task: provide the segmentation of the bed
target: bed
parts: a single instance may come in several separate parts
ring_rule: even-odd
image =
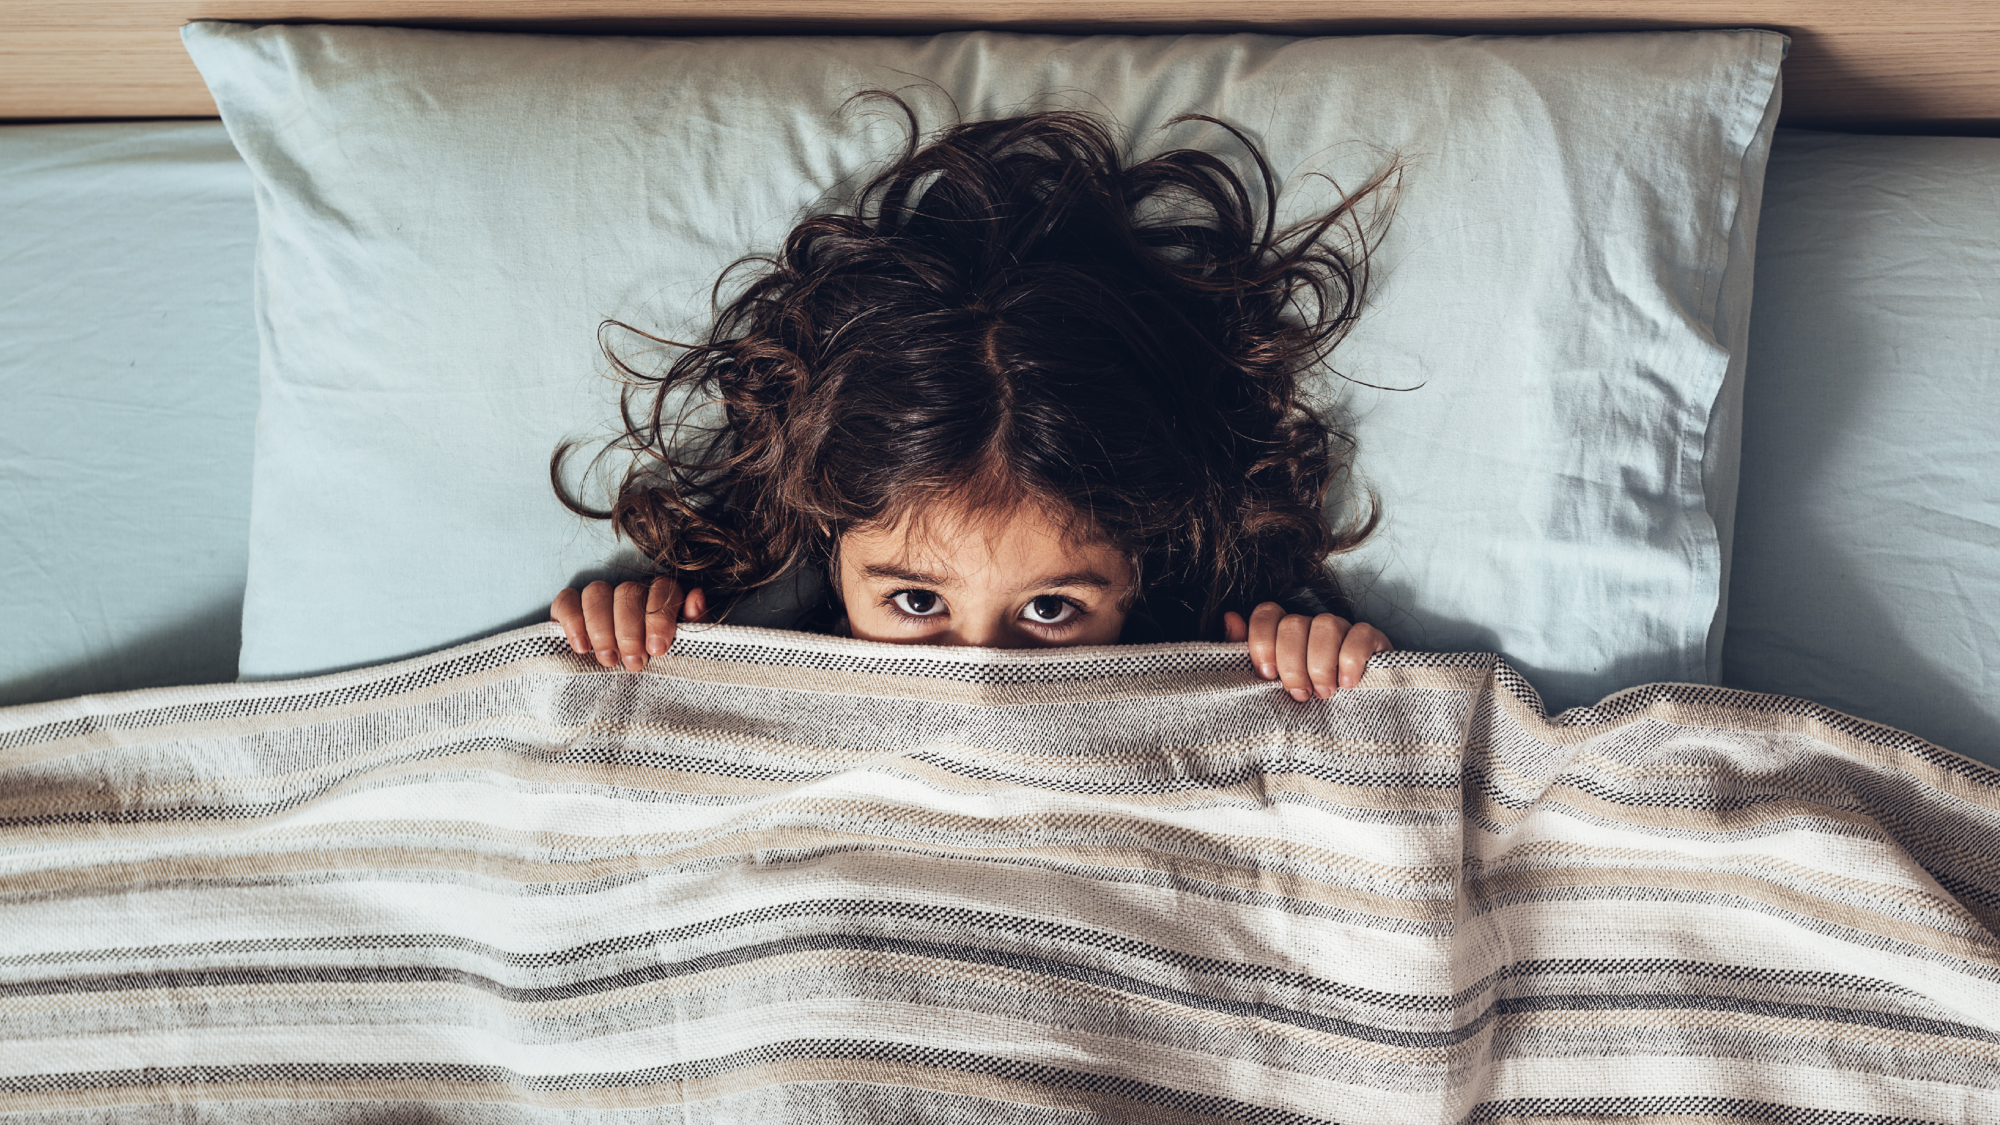
[[[1894,289],[1937,285],[1897,245],[1927,238],[1974,274],[1990,259],[1990,140],[1974,137],[1919,140],[1792,129],[1791,123],[1907,131],[1977,131],[1992,112],[1976,66],[1960,72],[1942,44],[1932,56],[1938,70],[1964,74],[1930,86],[1903,62],[1904,38],[1882,39],[1884,73],[1870,76],[1870,99],[1827,77],[1878,30],[1859,24],[1805,29],[1786,64],[1785,124],[1769,164],[1779,233],[1766,239],[1755,305],[1769,310],[1749,343],[1763,377],[1749,381],[1745,533],[1756,549],[1732,552],[1731,621],[1705,674],[1674,676],[1807,696],[1986,757],[1996,753],[1991,515],[1971,499],[1992,431],[1990,311],[1974,292],[1903,294]],[[16,703],[94,691],[234,678],[255,389],[244,263],[255,229],[248,178],[212,123],[18,126],[7,133],[9,212],[33,220],[10,226],[9,266],[20,278],[7,303],[11,516],[4,588],[10,622],[35,640],[0,656],[0,700]],[[187,113],[213,104],[175,42],[146,65],[149,103],[77,100],[71,114]],[[0,112],[40,116],[58,95],[50,69],[13,69]],[[1931,410],[1885,399],[1911,384],[1932,388],[1965,436],[1931,444]],[[1837,643],[1828,603],[1842,605],[1873,644]],[[1945,5],[1930,18],[1973,20],[1953,43],[1971,51],[1992,29]],[[1933,445],[1952,450],[1900,487],[1912,466],[1896,451]],[[141,263],[108,264],[116,246],[155,245],[161,252]],[[38,377],[52,362],[90,371],[83,386]],[[1866,178],[1858,162],[1872,147],[1900,169]],[[70,560],[121,556],[118,582]],[[9,49],[55,58],[20,31]],[[1851,337],[1831,349],[1827,307]],[[114,174],[121,162],[154,170],[144,179]],[[1925,203],[1898,216],[1890,202],[1908,196]],[[1556,692],[1561,704],[1587,702],[1584,692]],[[33,28],[32,5],[8,17]],[[527,619],[521,606],[491,625]],[[1833,278],[1860,271],[1836,293]],[[79,322],[106,326],[79,336]]]
[[[1520,1022],[1531,1018],[1507,1006],[1515,994],[1501,988],[1445,1021],[1443,1035],[1497,1019],[1495,1039],[1468,1048],[1507,1077],[1490,1087],[1471,1076],[1480,1066],[1455,1048],[1365,1065],[1414,1068],[1436,1080],[1414,1102],[1369,1101],[1391,1086],[1351,1069],[1332,1077],[1315,1072],[1308,1101],[1375,1089],[1357,1104],[1371,1114],[1417,1113],[1411,1120],[1538,1119],[1597,1114],[1621,1119],[1668,1113],[1703,1119],[1789,1120],[1801,1105],[1823,1115],[1812,1120],[1881,1120],[1891,1106],[1927,1106],[1921,1120],[1978,1120],[1992,1111],[1990,975],[2000,970],[1989,949],[1995,852],[1989,783],[1977,763],[2000,767],[2000,308],[1989,280],[2000,273],[2000,138],[1935,133],[1990,133],[2000,116],[2000,92],[1981,60],[2000,28],[1977,6],[1930,5],[1892,30],[1785,10],[1739,21],[1734,12],[1686,14],[1685,24],[1781,26],[1793,32],[1783,85],[1783,116],[1760,126],[1768,151],[1757,149],[1757,118],[1768,108],[1751,101],[1736,153],[1753,153],[1759,174],[1739,217],[1722,216],[1708,233],[1716,256],[1695,272],[1720,306],[1701,322],[1694,342],[1716,353],[1710,383],[1687,417],[1699,416],[1699,439],[1686,451],[1699,476],[1689,493],[1697,515],[1713,525],[1705,557],[1708,600],[1685,597],[1673,566],[1660,595],[1638,593],[1636,577],[1629,597],[1693,602],[1678,608],[1677,663],[1624,663],[1616,645],[1662,644],[1662,634],[1634,628],[1575,664],[1561,664],[1535,648],[1535,638],[1508,632],[1491,620],[1423,604],[1390,629],[1404,649],[1498,650],[1512,665],[1414,654],[1383,663],[1375,681],[1394,720],[1343,713],[1300,735],[1291,719],[1256,716],[1229,720],[1283,732],[1292,741],[1345,746],[1330,768],[1360,770],[1371,755],[1424,777],[1437,746],[1457,746],[1458,771],[1446,787],[1468,795],[1463,819],[1428,821],[1398,839],[1395,854],[1379,850],[1380,841],[1330,823],[1284,839],[1285,848],[1325,845],[1354,862],[1416,872],[1466,841],[1463,890],[1414,881],[1407,888],[1370,891],[1402,903],[1361,927],[1384,934],[1457,894],[1481,942],[1569,951],[1591,947],[1588,920],[1571,917],[1560,904],[1583,892],[1554,890],[1526,872],[1548,870],[1565,849],[1636,847],[1672,829],[1628,812],[1612,793],[1626,787],[1651,795],[1639,805],[1682,799],[1658,794],[1714,791],[1684,788],[1704,767],[1673,755],[1706,746],[1726,762],[1725,776],[1762,778],[1762,794],[1742,807],[1781,807],[1786,801],[1840,805],[1852,823],[1796,845],[1825,864],[1812,893],[1825,893],[1825,904],[1805,906],[1808,885],[1773,877],[1791,897],[1781,908],[1841,922],[1902,950],[1898,942],[1931,951],[1899,965],[1931,958],[1961,976],[1852,959],[1834,942],[1794,949],[1780,925],[1738,930],[1741,914],[1706,897],[1732,879],[1744,878],[1735,858],[1708,868],[1637,857],[1594,881],[1566,885],[1652,887],[1658,915],[1631,904],[1647,896],[1620,891],[1627,958],[1728,960],[1721,941],[1699,940],[1700,918],[1745,947],[1770,951],[1756,981],[1719,1000],[1733,985],[1675,985],[1707,991],[1713,1010],[1736,1013],[1717,1024],[1719,1037],[1667,1049],[1662,1028],[1621,1023],[1623,1039],[1614,1051],[1598,1035],[1549,1023],[1542,1032]],[[562,775],[565,761],[589,761],[592,769],[635,768],[632,763],[566,758],[563,740],[546,731],[581,724],[599,732],[624,730],[647,714],[683,714],[695,707],[714,726],[751,741],[715,753],[708,775],[739,768],[751,753],[759,769],[834,777],[831,763],[869,752],[823,733],[888,721],[837,695],[815,698],[783,736],[760,727],[754,737],[743,733],[784,705],[786,668],[848,677],[839,681],[862,698],[895,697],[1019,714],[1021,705],[1074,708],[1074,716],[1039,720],[1091,727],[1091,714],[1146,705],[1173,710],[1179,693],[1227,701],[1226,708],[1251,708],[1213,653],[1156,666],[1102,666],[1096,656],[1046,671],[901,667],[890,656],[746,629],[679,654],[672,698],[641,695],[636,701],[563,662],[531,607],[503,599],[470,602],[463,616],[429,623],[429,631],[382,640],[379,628],[348,644],[339,616],[356,589],[382,586],[374,575],[342,589],[339,569],[361,570],[372,549],[391,536],[379,527],[355,528],[299,501],[310,481],[345,478],[356,488],[407,489],[421,462],[399,462],[403,477],[376,481],[351,467],[360,447],[349,437],[283,467],[268,446],[281,434],[287,449],[310,444],[304,428],[337,415],[342,434],[387,434],[382,440],[408,446],[397,425],[351,412],[308,380],[270,381],[270,316],[259,321],[251,263],[262,252],[258,245],[305,230],[272,223],[274,141],[247,115],[216,121],[52,121],[56,117],[204,116],[214,105],[177,39],[162,44],[179,18],[131,5],[122,23],[98,26],[101,41],[125,43],[135,62],[122,84],[66,85],[62,51],[101,50],[78,40],[37,38],[36,19],[56,19],[51,10],[22,7],[0,23],[0,50],[36,60],[0,88],[0,112],[35,122],[0,127],[0,210],[11,217],[0,236],[0,276],[7,278],[0,307],[0,380],[10,409],[0,418],[6,520],[0,520],[0,610],[15,641],[0,654],[0,704],[40,704],[8,712],[16,775],[10,824],[101,823],[96,842],[17,826],[8,871],[24,884],[0,891],[37,904],[36,915],[52,932],[75,934],[89,902],[111,893],[135,896],[123,938],[48,945],[43,964],[62,963],[71,977],[244,971],[273,974],[249,987],[278,989],[258,1004],[282,1004],[287,971],[306,981],[359,980],[351,974],[377,966],[409,965],[395,954],[314,952],[296,967],[273,950],[335,950],[344,934],[443,926],[439,910],[471,915],[485,907],[470,873],[532,861],[591,865],[601,882],[542,893],[588,894],[593,916],[609,929],[564,932],[569,968],[541,965],[511,987],[550,991],[534,997],[507,992],[507,1003],[544,1004],[619,978],[618,990],[640,987],[617,974],[655,972],[645,957],[629,965],[590,943],[627,941],[634,930],[607,919],[641,908],[608,871],[642,852],[639,844],[612,854],[552,835],[522,845],[526,852],[467,827],[403,828],[422,819],[413,806],[397,803],[470,793],[467,826],[542,817],[522,795],[534,791],[601,830],[612,816],[621,839],[672,835],[678,823],[620,808],[611,793]],[[861,1119],[1037,1105],[1079,1119],[1174,1113],[1190,1119],[1253,1117],[1273,1111],[1243,1091],[1246,1077],[1204,1079],[1208,1102],[1138,1080],[1209,1063],[1205,1051],[1248,1066],[1249,1051],[1274,1072],[1299,1076],[1278,1059],[1303,1047],[1237,1044],[1226,1052],[1206,1041],[1205,1020],[1274,1017],[1262,1010],[1208,1007],[1189,1017],[1185,1000],[1149,969],[1092,959],[1089,986],[1109,993],[1063,992],[1061,1013],[1018,999],[1001,1003],[999,976],[961,975],[958,985],[926,982],[926,1020],[941,1010],[980,1013],[963,1031],[971,1055],[954,1063],[909,1055],[867,1056],[880,1101],[811,1100],[812,1069],[791,1073],[777,1056],[759,1061],[784,1073],[762,1095],[730,1094],[727,1081],[678,1072],[632,1079],[660,1045],[607,1024],[582,1030],[580,1011],[647,1013],[654,1021],[690,1018],[616,993],[626,1008],[583,1005],[565,1016],[577,1043],[601,1040],[621,1081],[650,1091],[665,1085],[685,1100],[731,1111]],[[489,1103],[493,1114],[588,1112],[610,1119],[617,1098],[595,1100],[538,1081],[530,1066],[504,1074],[479,1069],[494,1057],[464,1030],[485,1016],[417,1011],[422,998],[360,992],[312,1002],[378,1015],[340,1017],[356,1027],[372,1018],[415,1038],[414,1027],[454,1026],[453,1061],[408,1071],[284,1069],[313,1052],[303,1036],[342,1021],[305,1021],[276,1031],[279,1021],[231,999],[236,1015],[217,1018],[243,1036],[222,1053],[251,1068],[223,1074],[215,1056],[167,1046],[198,1041],[184,1013],[164,1023],[147,1024],[107,1002],[74,1007],[97,1031],[51,1032],[51,1001],[12,1014],[0,1034],[36,1044],[34,1074],[59,1069],[53,1061],[69,1044],[92,1053],[99,1085],[52,1092],[0,1086],[0,1102],[13,1111],[74,1115],[198,1100],[207,1084],[269,1083],[275,1092],[228,1103],[244,1119],[309,1102],[322,1113],[441,1112],[438,1106]],[[340,852],[338,826],[380,824],[385,847],[427,847],[462,855],[461,879],[438,903],[411,891],[425,880],[303,906],[315,894],[275,874],[302,851]],[[408,788],[398,797],[396,779],[429,769],[425,755],[396,740],[429,738],[409,714],[470,715],[530,748],[513,751],[553,772],[516,775],[506,802],[467,784],[464,773],[424,775],[440,788]],[[1643,993],[1665,985],[1619,968],[1569,970],[1519,953],[1470,963],[1436,946],[1387,943],[1370,955],[1426,967],[1403,982],[1408,997],[1454,994],[1475,962],[1548,994]],[[1350,6],[1339,19],[1274,11],[1239,25],[1284,32],[1601,30],[1616,16],[1567,10],[1560,17],[1520,6],[1466,5],[1444,25]],[[1189,1054],[1092,1054],[1098,1048],[1065,1041],[1079,1068],[1034,1073],[979,1070],[1009,1020],[1089,1030],[1089,1034],[1178,1041]],[[1141,922],[1092,915],[1083,900],[1037,909],[1076,913],[1103,931],[1242,964],[1275,964],[1262,936],[1231,952],[1132,899]],[[1272,878],[1297,858],[1220,858],[1195,851],[1166,865],[1175,871],[1158,877],[1222,933],[1249,926],[1246,901],[1170,881],[1195,876],[1175,865],[1200,860]],[[932,761],[842,774],[831,792],[859,805],[797,826],[811,849],[844,848],[858,810],[881,795],[868,785],[912,783],[910,770],[951,769]],[[179,876],[164,873],[200,848],[231,847],[232,862],[251,870],[222,899],[187,891],[184,908],[209,919],[139,904],[144,894],[168,895]],[[1872,1011],[1906,1032],[1937,1038],[1891,1046],[1829,1032],[1818,1024],[1756,1033],[1774,1037],[1760,1047],[1742,1038],[1756,1012],[1771,1020],[1812,1020],[1827,1005]],[[550,591],[565,582],[617,571],[607,544],[559,529],[539,541],[555,561],[527,578],[521,588]],[[1176,976],[1174,988],[1227,996],[1230,1004],[1277,1003],[1300,1018],[1372,1021],[1416,1034],[1387,1015],[1283,998],[1281,988]],[[1129,791],[1181,811],[1165,818],[1218,838],[1244,828],[1217,812],[1214,824],[1200,810],[1226,808],[1234,798],[1226,780],[1203,780],[1214,792],[1173,798],[1136,776]],[[183,839],[154,826],[172,818],[141,812],[159,800],[159,808],[262,809],[214,816],[273,817],[272,831],[293,833],[296,843],[269,845],[255,826],[221,834],[196,826]],[[893,931],[871,929],[870,957],[914,955],[919,946],[973,933],[984,923],[954,914]],[[999,733],[956,718],[900,736],[903,742],[1011,746],[1019,764],[1032,758],[1025,735],[1002,722]],[[648,923],[646,949],[674,947],[689,955],[790,940],[798,931],[792,922],[746,931],[728,941],[667,936],[668,922]],[[415,956],[431,974],[417,991],[496,971],[484,960],[492,951],[446,942]],[[1661,1087],[1642,1075],[1608,1084],[1603,1071],[1536,1070],[1551,1058],[1680,1056],[1682,1064],[1657,1064]],[[1032,976],[1084,938],[966,936],[974,944],[1015,950],[1009,965]],[[1609,803],[1589,813],[1605,836],[1566,836],[1565,821],[1535,819],[1550,793],[1583,790]],[[541,949],[567,924],[559,913],[476,923],[479,935]],[[814,869],[856,896],[881,899],[906,873],[814,868],[797,869],[812,886]],[[346,723],[355,730],[303,772],[274,747],[302,745],[298,731]],[[894,22],[901,17],[861,13],[820,16],[818,8],[786,13],[791,20],[857,19],[844,30],[926,31],[951,26],[942,16],[920,25]],[[88,753],[126,773],[132,815],[108,819]],[[603,388],[587,364],[562,377],[560,390],[582,406],[565,424],[583,425]],[[1384,616],[1412,607],[1393,565],[1427,566],[1426,560],[1384,562],[1378,603]],[[977,912],[982,901],[1028,911],[1001,880],[979,884],[950,909]],[[776,883],[735,903],[744,910],[772,910],[819,892]],[[1764,1070],[1739,1088],[1726,1061],[1707,1071],[1685,1059],[1756,1059],[1756,1066],[1796,1067],[1781,1083]],[[130,887],[150,890],[113,891],[128,876],[88,875],[109,870],[107,856],[151,854],[165,868],[128,877]],[[1813,1070],[1870,1075],[1875,1095],[1815,1091]],[[1040,9],[1008,9],[1003,20],[979,20],[1015,27],[1102,31],[1061,21]],[[241,1046],[268,1024],[273,1048],[293,1061],[260,1073]],[[1379,808],[1433,798],[1412,796],[1446,783],[1386,782],[1394,795],[1339,800]],[[1,985],[30,996],[31,982],[52,975],[27,961],[0,960]],[[1396,407],[1356,399],[1378,433],[1404,433],[1429,422],[1410,422],[1395,415]],[[449,563],[455,581],[484,588],[504,585],[520,576],[486,571],[463,559]],[[1896,887],[1864,902],[1826,890],[1842,879],[1889,879]],[[1363,340],[1360,375],[1392,372],[1398,348]],[[744,31],[743,22],[759,20],[756,11],[713,8],[700,31]],[[1104,996],[1150,996],[1147,1004],[1182,1005],[1141,1031],[1139,1009]],[[1078,837],[1005,843],[1008,848],[1114,847],[1112,839]],[[1064,677],[1091,685],[1058,697],[1019,694],[1022,684],[1062,681]],[[1296,941],[1316,949],[1346,939],[1310,930],[1309,911],[1286,915],[1297,919]],[[484,519],[515,531],[543,517],[500,507]],[[895,830],[898,849],[941,847],[931,830]],[[327,354],[325,341],[288,328],[279,334],[295,351]],[[860,1010],[822,1009],[823,1039],[844,1023],[865,1019]],[[1040,871],[1028,878],[1055,880],[1033,894],[1076,894],[1071,875]],[[1705,1098],[1646,1106],[1649,1090],[1700,1090]],[[261,20],[286,14],[257,6],[193,14]],[[1718,813],[1733,841],[1754,836],[1731,806]],[[1159,31],[1136,10],[1112,9],[1123,29]],[[687,24],[594,24],[589,30],[687,30]],[[1653,680],[1717,686],[1658,688],[1611,697],[1617,689]],[[1090,817],[1095,807],[1037,806],[1036,816]],[[1407,557],[1422,537],[1420,525],[1406,525],[1393,545]],[[886,1091],[925,1088],[945,1102],[895,1101]],[[1342,891],[1289,891],[1297,899],[1332,900],[1361,886],[1339,880]],[[1806,966],[1848,971],[1850,978],[1783,977]],[[368,872],[374,859],[328,860],[328,871]],[[720,790],[704,781],[674,799],[713,801]],[[73,776],[36,764],[85,753]],[[1138,1085],[1104,1086],[1077,1076],[1118,1072]],[[742,988],[781,990],[787,977],[743,978]],[[1273,777],[1283,773],[1271,757],[1236,764]],[[1377,472],[1391,496],[1399,486],[1398,465],[1384,463]],[[755,30],[828,30],[817,23],[757,24]],[[367,1053],[360,1039],[329,1050],[328,1059]],[[949,684],[1000,677],[971,697]],[[1818,758],[1792,744],[1794,737],[1835,748]],[[1755,280],[1730,249],[1755,248]],[[1492,599],[1490,587],[1467,588],[1460,605]],[[364,213],[364,197],[343,201],[343,222]],[[643,19],[626,10],[574,15],[574,18]],[[1855,78],[1870,43],[1881,68]],[[51,868],[38,866],[65,847],[81,849]],[[960,1077],[916,1080],[908,1073],[926,1068]],[[299,586],[333,589],[324,602],[312,602]],[[281,32],[296,55],[308,31]],[[321,14],[373,21],[372,9]],[[408,163],[409,152],[354,157]],[[1313,1034],[1334,1034],[1331,1023],[1298,1023]],[[725,898],[741,889],[672,891]],[[1926,1048],[1952,1064],[1913,1062]],[[693,871],[685,857],[647,861]],[[1780,898],[1757,898],[1766,914],[1780,910]],[[357,41],[338,29],[326,43],[342,46]],[[1460,566],[1468,554],[1437,562],[1441,572]],[[782,1087],[791,1101],[754,1101]],[[133,689],[156,689],[100,699],[76,698]],[[122,1071],[117,1042],[134,1043]],[[540,430],[520,447],[546,448]],[[779,199],[774,214],[810,196]],[[775,800],[786,795],[759,789],[754,800]],[[1740,306],[1730,306],[1730,285],[1741,287]],[[1660,747],[1657,730],[1681,731]],[[1928,937],[1912,938],[1908,927],[1926,925]],[[1397,305],[1386,299],[1384,319],[1393,322]],[[370,446],[372,462],[396,456]],[[951,848],[1002,846],[957,840]],[[1511,850],[1533,837],[1541,850]],[[356,886],[348,876],[326,875],[329,882]],[[1424,723],[1442,723],[1456,734],[1433,732]],[[140,930],[156,926],[162,935],[141,940]],[[1054,792],[1060,785],[1043,779],[1037,792]],[[1585,542],[1576,548],[1587,555],[1604,546]],[[295,909],[308,921],[279,921]],[[1591,754],[1566,757],[1586,741]],[[518,15],[531,20],[545,15],[525,8]],[[472,758],[454,770],[478,770]],[[714,40],[710,52],[727,48]]]

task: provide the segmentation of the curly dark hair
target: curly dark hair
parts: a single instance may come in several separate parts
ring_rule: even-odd
[[[1264,182],[1261,224],[1242,179],[1214,154],[1179,148],[1125,167],[1106,121],[1066,109],[947,126],[921,145],[917,114],[893,92],[869,91],[899,106],[910,127],[902,157],[868,181],[849,209],[800,221],[777,256],[742,259],[766,267],[715,319],[705,343],[680,344],[608,319],[599,342],[626,384],[620,404],[624,433],[601,452],[633,455],[609,509],[587,506],[564,486],[561,469],[574,441],[551,456],[551,478],[564,505],[586,518],[607,519],[664,573],[706,591],[723,615],[746,594],[803,565],[830,567],[841,535],[853,527],[892,526],[943,499],[965,512],[1037,502],[1073,535],[1106,541],[1125,552],[1141,582],[1136,606],[1169,640],[1217,635],[1222,612],[1309,588],[1327,608],[1353,616],[1327,560],[1360,544],[1379,518],[1372,492],[1363,503],[1348,474],[1355,443],[1301,392],[1299,375],[1323,360],[1356,319],[1365,287],[1371,228],[1356,205],[1398,177],[1395,162],[1325,214],[1276,232],[1277,189],[1267,159],[1239,129],[1210,116],[1187,113],[1168,124],[1203,120],[1227,130],[1249,151]],[[619,355],[611,334],[623,331],[682,351],[661,374],[647,374]],[[1330,527],[1323,507],[1337,484],[1356,502],[1349,522]]]

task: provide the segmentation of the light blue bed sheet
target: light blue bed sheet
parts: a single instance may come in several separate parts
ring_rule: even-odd
[[[0,705],[155,685],[226,681],[235,679],[245,575],[252,445],[258,394],[252,276],[256,221],[250,177],[219,122],[24,126],[0,127],[0,630]]]
[[[1841,136],[1780,130],[1769,167],[1757,265],[1737,524],[1724,659],[1727,684],[1811,698],[2000,765],[2000,140]],[[257,381],[251,273],[256,224],[249,177],[218,123],[0,127],[0,528],[0,705],[136,686],[233,680],[237,659]]]
[[[1724,656],[1725,684],[1802,697],[1897,727],[2000,766],[2000,139],[1872,137],[1779,131],[1768,167],[1752,309],[1734,559]]]

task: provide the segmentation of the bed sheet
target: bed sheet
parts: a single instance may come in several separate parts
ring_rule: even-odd
[[[247,549],[251,454],[258,389],[252,275],[256,223],[250,176],[218,122],[18,126],[0,128],[0,419],[0,620],[9,642],[0,648],[0,705],[135,687],[234,680]]]
[[[2000,320],[2000,140],[1861,137],[1780,130],[1771,161],[1759,250],[1724,683],[1814,699],[2000,765]],[[246,551],[251,449],[257,394],[251,267],[256,232],[250,178],[217,122],[3,127],[0,134],[0,463],[0,617],[11,642],[0,649],[0,705],[141,686],[234,679]]]
[[[1779,131],[1770,160],[1756,266],[1724,683],[1733,686],[1806,698],[1908,731],[1989,763],[2000,764],[2000,139],[1880,137]]]

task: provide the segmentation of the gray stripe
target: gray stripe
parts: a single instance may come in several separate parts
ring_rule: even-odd
[[[1950,1125],[1936,1120],[1826,1110],[1761,1100],[1692,1095],[1668,1094],[1655,1096],[1575,1098],[1524,1098],[1480,1103],[1461,1120],[1467,1123],[1539,1118],[1633,1118],[1649,1116],[1670,1116],[1731,1118],[1788,1125]]]
[[[0,997],[13,997],[141,990],[321,984],[453,984],[517,1003],[548,1003],[604,994],[659,981],[757,963],[767,959],[814,952],[888,953],[929,958],[970,966],[984,966],[1079,982],[1202,1010],[1264,1020],[1406,1048],[1442,1047],[1474,1033],[1471,1029],[1439,1033],[1367,1024],[1266,1003],[1246,1002],[1169,987],[1106,968],[1032,955],[947,943],[858,934],[829,934],[791,937],[735,947],[682,960],[667,961],[547,986],[518,986],[467,970],[431,965],[245,967],[46,979],[0,983]],[[1444,1025],[1450,1017],[1439,1013],[1431,1021]]]
[[[321,1029],[406,1027],[449,1036],[467,1027],[522,1045],[570,1044],[689,1022],[751,1016],[780,992],[788,1003],[810,1002],[918,1004],[935,1009],[941,1027],[972,1013],[1025,1021],[1065,1036],[1079,1031],[1384,1089],[1436,1093],[1447,1088],[1448,1066],[1337,1051],[1263,1021],[1204,1019],[1201,1012],[1132,1004],[1120,994],[1081,994],[1073,988],[948,976],[852,963],[775,972],[717,983],[692,991],[620,1000],[561,1015],[532,1010],[512,1015],[466,993],[399,997],[361,988],[332,990],[321,1000],[281,1003],[248,987],[235,999],[206,999],[177,1004],[121,1004],[80,1011],[43,1012],[30,1019],[0,1020],[0,1035],[120,1035],[164,1031],[195,1033],[204,1028],[254,1028],[267,1031],[268,1058],[315,1059]],[[1460,1052],[1458,1069],[1477,1063],[1475,1052]]]
[[[1098,1074],[951,1049],[854,1039],[804,1039],[781,1041],[715,1058],[621,1072],[527,1076],[507,1067],[436,1063],[371,1064],[285,1063],[177,1067],[0,1077],[0,1093],[202,1085],[228,1086],[292,1082],[382,1081],[479,1083],[535,1091],[638,1088],[717,1076],[748,1067],[795,1060],[857,1060],[886,1061],[1004,1078],[1062,1090],[1107,1094],[1183,1112],[1278,1125],[1333,1125],[1329,1120],[1139,1080]]]
[[[1424,1006],[1437,1030],[1428,1032],[1311,1012],[1268,1002],[1247,1002],[1170,987],[1101,966],[959,944],[855,934],[828,934],[789,937],[547,986],[521,987],[461,969],[436,966],[227,968],[127,974],[0,983],[0,997],[112,991],[315,984],[392,984],[449,983],[520,1003],[547,1003],[601,994],[684,976],[807,952],[892,953],[1017,971],[1053,979],[1067,979],[1193,1009],[1271,1022],[1409,1049],[1448,1047],[1479,1035],[1494,1018],[1533,1012],[1639,1011],[1687,1009],[1729,1012],[1747,1016],[1820,1021],[2000,1044],[2000,1036],[1962,1023],[1881,1011],[1685,993],[1661,995],[1555,995],[1500,999],[1455,1026],[1440,1006]],[[1373,1007],[1411,1009],[1374,1000]],[[1371,1001],[1349,995],[1340,999]]]

